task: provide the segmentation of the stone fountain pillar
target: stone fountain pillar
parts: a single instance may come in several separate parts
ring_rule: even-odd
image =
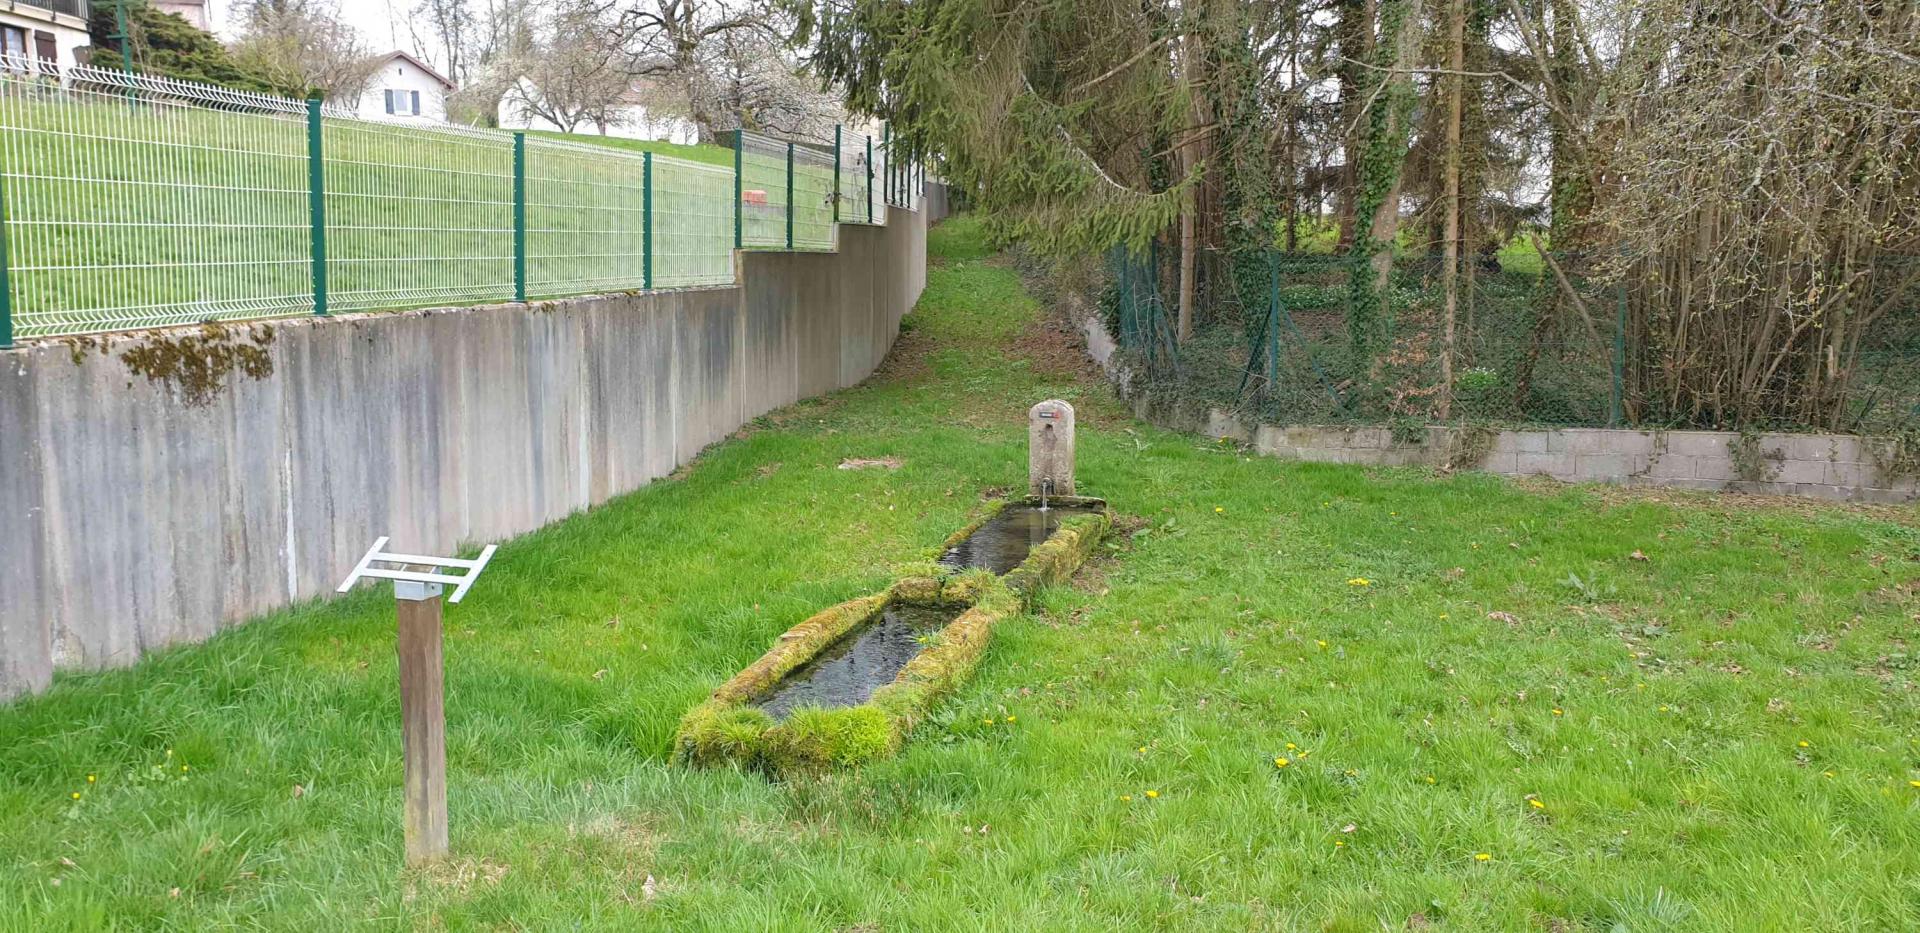
[[[1039,402],[1029,411],[1029,433],[1030,453],[1029,474],[1030,494],[1038,496],[1045,492],[1052,497],[1075,495],[1074,475],[1075,413],[1070,403],[1058,399]],[[1045,485],[1051,479],[1051,488]]]

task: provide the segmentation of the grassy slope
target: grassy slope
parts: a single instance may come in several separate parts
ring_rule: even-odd
[[[1400,928],[1417,915],[1443,929],[1822,929],[1920,926],[1920,811],[1909,638],[1917,535],[1908,527],[1831,509],[1767,510],[1703,499],[1529,490],[1496,478],[1284,464],[1137,425],[1060,363],[1013,274],[986,255],[964,218],[931,238],[944,257],[886,375],[865,386],[791,409],[710,452],[687,473],[506,545],[469,601],[448,611],[448,697],[454,860],[430,872],[400,870],[397,712],[390,601],[372,592],[284,613],[124,671],[61,676],[53,691],[0,712],[0,929],[247,925],[315,929],[422,926],[544,928],[999,930]],[[1031,616],[1004,625],[977,678],[893,761],[832,780],[781,785],[736,772],[684,772],[665,762],[676,717],[811,610],[884,584],[890,562],[920,557],[974,508],[981,489],[1023,476],[1023,410],[1050,394],[1081,406],[1081,486],[1149,524]],[[902,458],[899,471],[837,471],[847,456]]]
[[[709,144],[677,144],[672,142],[615,137],[589,133],[564,133],[556,131],[528,130],[529,136],[570,142],[605,146],[637,152],[650,152],[688,160],[729,167],[733,166],[734,156],[731,148]]]

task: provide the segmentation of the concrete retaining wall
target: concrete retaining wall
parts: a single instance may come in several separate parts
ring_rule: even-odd
[[[206,335],[197,327],[0,350],[0,668],[0,698],[46,686],[55,668],[124,665],[156,647],[195,640],[279,606],[330,592],[376,535],[392,535],[394,549],[435,554],[523,533],[661,477],[748,420],[776,407],[859,382],[882,360],[925,282],[925,215],[896,210],[885,227],[842,226],[837,253],[740,253],[737,287],[587,297],[550,302],[280,321],[230,328],[227,339],[253,351],[254,371],[203,384],[188,365],[186,381],[154,381],[133,371],[125,354],[161,359]],[[182,355],[192,362],[216,358],[203,347]]]
[[[1416,442],[1397,441],[1385,427],[1249,426],[1226,412],[1212,410],[1203,431],[1210,436],[1232,438],[1250,444],[1260,453],[1287,459],[1377,465],[1408,465],[1475,470],[1513,476],[1547,476],[1567,482],[1597,482],[1804,496],[1847,501],[1908,502],[1920,495],[1913,473],[1896,467],[1894,440],[1840,435],[1771,434],[1746,436],[1734,432],[1577,429],[1494,431],[1435,426]]]

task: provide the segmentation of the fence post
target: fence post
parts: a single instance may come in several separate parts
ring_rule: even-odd
[[[794,186],[794,143],[790,141],[787,143],[786,162],[786,249],[790,252],[794,247],[794,223],[795,209]]]
[[[873,142],[870,134],[865,134],[866,154],[866,186],[865,190],[866,212],[866,221],[870,226],[874,221],[873,201],[874,165],[873,160],[874,153]]]
[[[734,197],[734,246],[735,250],[743,248],[742,213],[743,183],[743,163],[742,152],[744,127],[735,130],[734,147],[734,172],[735,176]]]
[[[325,222],[323,125],[321,112],[322,102],[317,98],[309,98],[307,104],[308,166],[311,255],[311,282],[315,316],[328,316],[328,307]]]
[[[523,303],[527,301],[526,198],[526,156],[524,132],[514,132],[513,137],[513,254],[514,300]]]
[[[10,271],[10,257],[8,233],[8,216],[4,175],[0,175],[0,349],[11,348],[14,344],[12,317],[13,293]]]
[[[643,287],[649,290],[653,289],[653,153],[649,151],[643,154]]]
[[[834,154],[834,184],[832,196],[833,212],[833,222],[839,223],[841,215],[841,210],[840,206],[842,189],[841,182],[842,125],[836,124],[835,131]]]
[[[1624,416],[1623,388],[1625,357],[1625,331],[1627,323],[1627,306],[1625,281],[1616,282],[1617,321],[1612,365],[1612,388],[1609,415],[1609,427],[1618,427]]]
[[[894,160],[894,155],[891,143],[891,129],[890,124],[883,126],[882,150],[889,160],[889,164],[883,178],[883,202],[891,206],[893,199],[893,185],[897,170]]]

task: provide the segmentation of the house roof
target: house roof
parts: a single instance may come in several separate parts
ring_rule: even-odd
[[[375,59],[382,64],[395,59],[401,59],[415,66],[442,84],[450,90],[456,90],[457,86],[430,65],[417,57],[403,50],[395,50],[380,56]]]

